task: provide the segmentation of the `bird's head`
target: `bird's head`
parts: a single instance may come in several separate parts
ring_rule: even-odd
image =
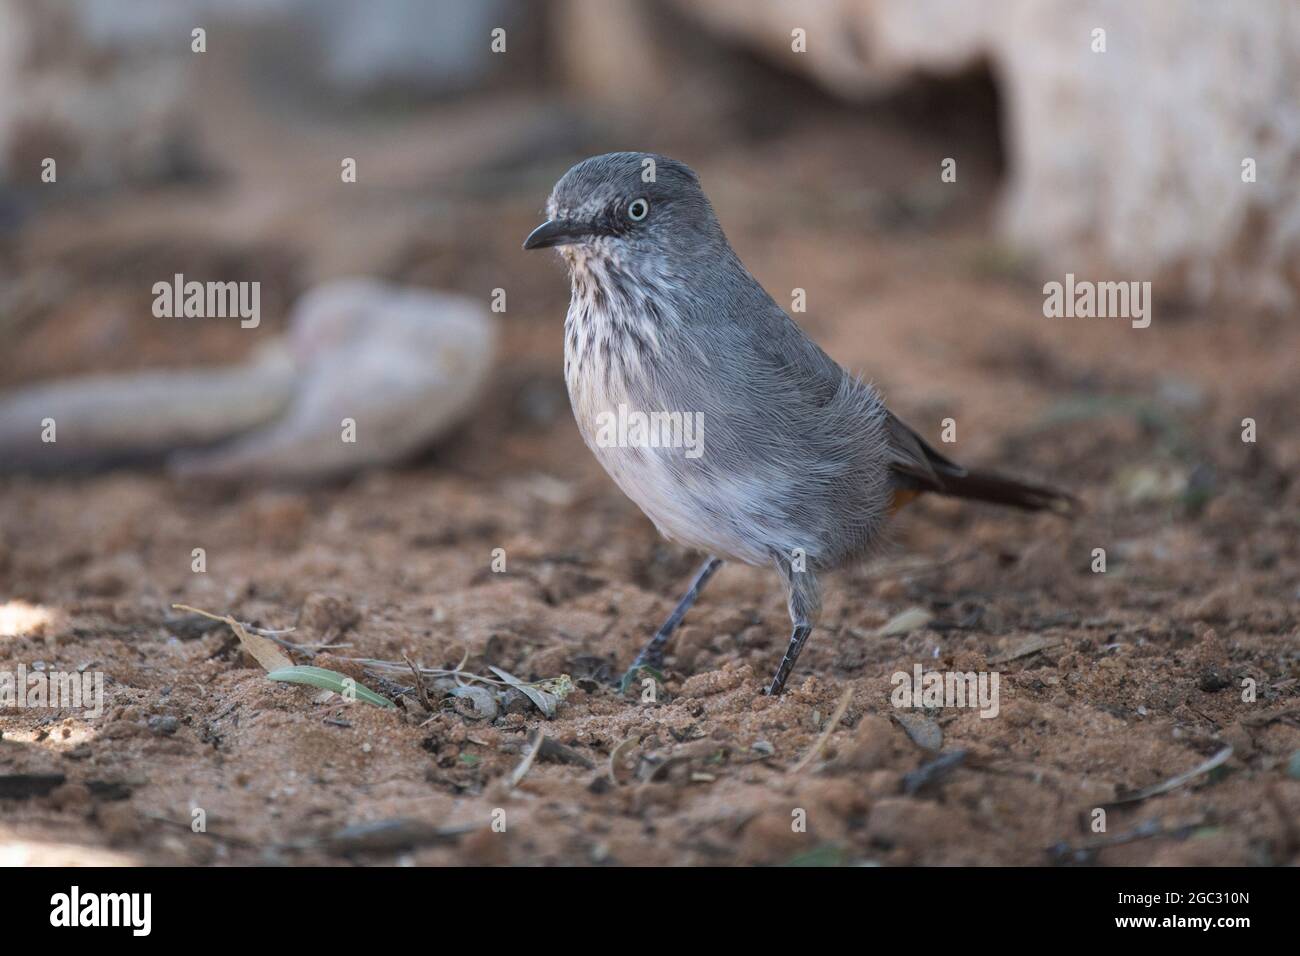
[[[547,203],[547,221],[536,227],[523,244],[524,249],[559,247],[571,266],[594,257],[612,264],[633,267],[655,260],[675,263],[683,258],[705,255],[714,247],[725,248],[725,239],[694,171],[683,163],[652,153],[618,152],[591,157],[572,167],[556,184]]]

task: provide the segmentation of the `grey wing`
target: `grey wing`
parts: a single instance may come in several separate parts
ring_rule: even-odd
[[[749,317],[739,317],[730,330],[729,341],[739,344],[728,358],[730,377],[740,384],[737,390],[751,420],[772,436],[775,453],[784,456],[795,450],[806,479],[825,487],[826,482],[844,486],[836,489],[848,494],[862,479],[861,472],[884,471],[887,441],[883,426],[885,408],[873,388],[845,371],[766,295]]]
[[[796,384],[805,409],[813,412],[826,409],[845,394],[847,373],[803,332],[801,328],[772,301],[763,313],[763,320],[755,324],[754,348],[764,366],[778,370],[777,375]],[[944,485],[943,477],[959,477],[967,474],[965,469],[939,452],[909,426],[887,409],[882,409],[888,468],[900,487],[940,490]]]
[[[831,358],[774,302],[767,298],[765,304],[750,322],[746,322],[749,343],[760,368],[786,384],[795,392],[799,401],[815,409],[828,406],[842,390],[847,373]]]

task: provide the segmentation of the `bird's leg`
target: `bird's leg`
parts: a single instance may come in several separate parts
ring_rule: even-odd
[[[771,697],[781,694],[812,631],[820,609],[820,599],[817,579],[812,569],[808,565],[808,558],[801,549],[788,556],[778,553],[773,553],[773,561],[786,586],[788,595],[788,607],[793,629],[786,651],[767,692]]]
[[[784,656],[767,692],[769,696],[776,696],[781,694],[803,648],[812,631],[812,625],[804,623],[796,623]]]
[[[657,670],[662,668],[664,650],[669,639],[697,598],[703,587],[724,561],[711,555],[698,570],[687,591],[668,618],[641,651],[619,682],[620,693],[625,692],[635,679],[637,672],[643,667],[651,667]]]

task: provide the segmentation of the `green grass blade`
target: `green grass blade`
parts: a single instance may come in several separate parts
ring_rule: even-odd
[[[356,682],[345,675],[332,670],[308,665],[295,665],[268,672],[267,677],[272,680],[308,685],[365,701],[375,706],[394,708],[393,702]]]

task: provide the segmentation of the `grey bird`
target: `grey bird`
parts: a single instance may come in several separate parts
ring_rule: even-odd
[[[751,276],[730,246],[694,171],[679,161],[651,153],[619,152],[588,158],[565,173],[548,197],[547,220],[526,238],[523,249],[558,247],[570,271],[571,299],[565,323],[565,378],[574,414],[583,438],[610,476],[667,538],[709,556],[675,610],[634,661],[624,678],[624,688],[643,666],[660,668],[668,639],[724,558],[774,569],[785,586],[793,634],[767,693],[781,693],[818,618],[818,575],[869,556],[892,512],[919,493],[932,492],[1037,510],[1072,511],[1078,502],[1064,492],[962,467],[941,454],[888,410],[873,387],[845,371],[808,337]],[[611,420],[634,411],[660,423],[697,422],[698,449],[662,439],[669,428],[608,429]]]

